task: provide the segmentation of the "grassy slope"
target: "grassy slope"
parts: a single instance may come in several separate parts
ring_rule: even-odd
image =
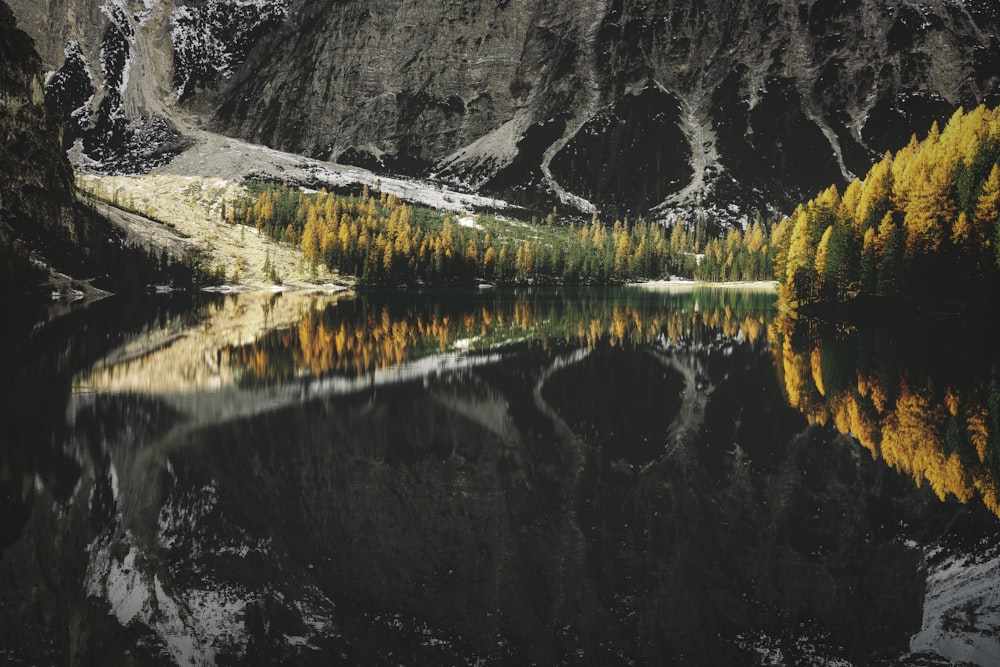
[[[223,218],[223,210],[232,210],[235,202],[251,193],[240,184],[223,179],[163,174],[139,176],[103,176],[77,174],[77,188],[96,197],[98,210],[126,231],[131,242],[165,251],[178,258],[193,252],[201,255],[204,269],[221,271],[227,283],[252,288],[266,288],[274,283],[266,266],[269,261],[285,286],[309,288],[329,284],[354,286],[356,277],[329,270],[322,261],[314,270],[308,265],[300,248],[269,238],[254,227],[228,224]],[[456,229],[473,227],[480,239],[490,236],[494,248],[506,246],[512,251],[522,243],[535,242],[546,247],[564,247],[576,243],[579,231],[564,224],[534,224],[491,214],[476,215],[414,205],[414,224],[439,232],[447,216]]]
[[[314,276],[305,261],[301,249],[268,238],[252,227],[228,224],[222,220],[223,201],[228,208],[247,191],[239,184],[220,179],[174,175],[106,176],[77,174],[77,184],[80,190],[96,197],[98,210],[127,231],[130,241],[167,251],[177,258],[191,251],[204,253],[206,269],[221,268],[229,283],[237,272],[238,284],[252,288],[268,287],[274,283],[263,270],[268,257],[286,286],[309,287],[331,283],[353,286],[354,277],[329,271],[321,262]],[[429,209],[421,217],[424,224],[439,229],[445,216],[449,215],[456,226],[471,223],[483,234],[487,233],[499,241],[514,244],[537,240],[546,245],[557,245],[567,242],[572,232],[566,226],[533,224],[490,215],[465,215]]]
[[[81,191],[95,194],[100,201],[98,209],[127,231],[131,241],[166,250],[177,258],[190,251],[203,252],[206,269],[222,268],[227,280],[251,288],[269,287],[274,283],[264,270],[268,257],[286,286],[307,287],[325,284],[353,284],[352,278],[329,272],[321,266],[314,277],[304,261],[300,250],[258,234],[257,229],[225,223],[221,217],[224,201],[227,207],[245,192],[240,185],[225,180],[191,176],[159,175],[133,176],[102,176],[79,174],[76,180]]]

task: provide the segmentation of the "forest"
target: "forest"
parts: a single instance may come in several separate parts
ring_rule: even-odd
[[[997,294],[1000,283],[1000,111],[979,107],[969,112],[959,109],[941,130],[936,123],[922,142],[915,137],[896,154],[888,153],[861,179],[856,179],[841,192],[834,185],[778,222],[759,216],[745,227],[712,239],[705,219],[664,224],[642,220],[584,221],[558,218],[556,210],[532,224],[485,215],[463,217],[402,202],[392,195],[369,189],[347,196],[324,192],[305,192],[284,184],[248,182],[248,195],[228,211],[229,222],[254,226],[273,238],[300,247],[310,265],[356,276],[362,285],[411,284],[614,284],[675,276],[707,281],[778,280],[782,301],[788,308],[862,301],[890,301],[904,306],[969,304]]]
[[[1000,284],[1000,166],[1000,111],[979,107],[967,113],[959,108],[942,130],[934,123],[923,142],[913,137],[907,146],[877,162],[863,179],[855,179],[842,194],[833,186],[793,211],[785,244],[776,254],[775,268],[781,299],[790,307],[864,301],[883,303],[889,301],[908,307],[983,304],[996,295]]]
[[[222,218],[232,225],[246,225],[275,240],[300,250],[304,268],[318,281],[321,273],[353,277],[359,285],[608,285],[678,277],[711,282],[777,280],[782,304],[790,310],[841,304],[895,305],[902,308],[957,310],[988,302],[1000,292],[1000,111],[979,107],[969,112],[959,109],[941,129],[935,124],[922,142],[914,138],[896,154],[888,153],[861,179],[856,179],[841,192],[833,185],[778,221],[759,215],[743,227],[718,234],[714,222],[701,215],[692,221],[602,220],[561,217],[556,209],[530,223],[491,214],[454,213],[411,204],[379,189],[379,182],[352,193],[307,190],[284,183],[246,180],[242,198],[222,203]],[[222,281],[222,269],[206,270],[192,257],[171,267],[164,257],[153,264],[169,274],[183,266],[197,283]],[[264,265],[264,272],[278,284],[282,267]]]
[[[361,193],[345,196],[327,192],[306,192],[281,183],[247,182],[248,196],[231,207],[225,216],[230,223],[250,225],[277,240],[300,247],[307,263],[357,277],[361,285],[445,284],[614,284],[679,276],[709,281],[769,280],[773,276],[776,251],[788,225],[758,217],[743,230],[732,230],[724,238],[709,238],[705,219],[689,224],[679,220],[670,227],[646,220],[602,222],[595,215],[589,222],[559,219],[555,210],[531,224],[490,215],[462,216],[401,202],[396,196],[365,187]]]

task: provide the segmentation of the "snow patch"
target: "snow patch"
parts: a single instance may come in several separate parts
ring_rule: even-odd
[[[774,637],[762,632],[745,635],[738,635],[735,642],[741,649],[752,652],[758,656],[757,664],[777,666],[791,664],[822,665],[826,667],[853,667],[853,663],[846,659],[831,654],[828,647],[823,646],[823,638],[804,635],[794,638],[782,638]]]
[[[993,553],[988,557],[978,560],[971,555],[957,555],[946,558],[928,571],[922,626],[921,631],[912,637],[910,647],[913,652],[934,652],[955,663],[983,665],[1000,665],[1000,553]]]
[[[123,540],[129,547],[127,554],[120,559],[112,555],[118,545],[106,535],[99,537],[89,548],[90,558],[84,586],[89,595],[107,601],[113,614],[123,627],[140,622],[158,635],[166,650],[177,665],[205,667],[216,665],[216,656],[220,649],[237,656],[244,656],[248,640],[244,619],[248,601],[242,591],[222,586],[209,590],[188,590],[173,596],[158,573],[150,573],[151,565],[144,558],[131,533],[126,532]]]
[[[158,515],[158,534],[157,539],[159,546],[165,549],[169,549],[179,545],[183,536],[194,532],[197,523],[216,509],[218,502],[218,491],[215,483],[211,483],[192,493],[185,494],[179,498],[171,498],[162,506]]]
[[[496,210],[507,209],[511,206],[503,200],[458,191],[430,181],[382,176],[362,168],[320,161],[194,129],[189,136],[197,142],[160,170],[161,173],[212,178],[221,177],[231,181],[239,181],[245,178],[264,178],[290,182],[315,188],[324,187],[328,189],[370,187],[376,184],[379,191],[394,195],[403,200],[435,208],[463,213],[483,209]]]
[[[93,550],[86,580],[86,590],[90,595],[107,599],[112,611],[122,625],[127,625],[140,615],[149,603],[149,591],[137,566],[138,549],[133,545],[123,559],[119,560],[112,557],[108,548]]]
[[[109,471],[108,475],[113,498],[116,503],[118,502],[120,497],[119,482],[117,472],[113,464],[109,466]]]
[[[472,346],[480,337],[475,337],[473,338],[469,338],[457,340],[453,345],[453,349],[461,351],[468,351]]]
[[[261,33],[287,19],[289,13],[288,0],[209,0],[200,7],[178,6],[172,11],[170,21],[170,34],[175,56],[175,92],[178,100],[193,91],[196,86],[204,82],[222,81],[230,78],[244,61],[251,45]]]

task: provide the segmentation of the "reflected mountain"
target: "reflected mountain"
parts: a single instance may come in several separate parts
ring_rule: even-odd
[[[772,324],[769,335],[789,402],[815,423],[835,425],[839,432],[854,436],[875,457],[912,476],[918,485],[926,481],[940,499],[950,496],[964,502],[977,498],[1000,517],[1000,369],[992,336],[978,328],[967,328],[953,322],[926,322],[915,328],[834,328],[812,320],[781,317]]]
[[[664,336],[671,342],[705,342],[717,336],[755,340],[765,331],[765,315],[773,309],[774,296],[768,292],[744,292],[706,287],[690,291],[658,293],[636,289],[440,291],[431,299],[416,293],[385,292],[362,295],[299,293],[242,295],[217,304],[205,322],[185,330],[165,330],[148,335],[145,340],[114,352],[78,380],[78,389],[104,392],[185,393],[235,384],[255,386],[331,376],[364,377],[437,354],[496,350],[517,342],[561,340],[567,344],[591,347],[605,340],[613,347],[654,342]]]
[[[936,496],[870,456],[831,425],[812,423],[786,401],[787,372],[775,373],[774,296],[740,291],[651,292],[629,289],[395,292],[348,295],[247,295],[207,300],[155,317],[118,308],[116,323],[91,323],[94,347],[69,345],[74,331],[57,332],[5,361],[6,390],[32,434],[5,443],[3,488],[16,512],[0,565],[0,655],[17,664],[344,665],[533,664],[949,664],[955,660],[987,665],[1000,658],[995,599],[1000,572],[1000,524],[985,508]],[[55,392],[17,400],[16,386],[41,358],[59,358]]]
[[[376,293],[363,296],[305,293],[249,294],[219,302],[194,326],[165,328],[114,351],[74,380],[74,406],[85,405],[98,395],[153,395],[202,425],[271,409],[310,397],[348,393],[490,363],[520,343],[592,348],[600,343],[616,347],[665,341],[671,344],[705,344],[721,338],[743,337],[754,342],[766,329],[764,316],[773,306],[773,294],[706,289],[684,293],[651,293],[636,289],[460,291],[439,293],[430,299],[409,293]]]

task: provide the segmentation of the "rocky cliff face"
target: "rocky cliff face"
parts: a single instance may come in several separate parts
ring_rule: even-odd
[[[162,2],[127,2],[123,0],[60,0],[44,3],[16,0],[11,3],[22,25],[34,37],[48,73],[46,95],[49,106],[64,122],[64,147],[73,150],[77,164],[113,173],[145,171],[170,159],[183,145],[180,135],[168,118],[172,87],[173,49],[169,36],[170,5]]]
[[[58,72],[50,81],[49,96],[76,124],[84,153],[115,169],[142,168],[176,151],[178,135],[167,121],[179,103],[217,130],[293,152],[396,172],[429,175],[513,199],[534,203],[560,200],[578,209],[615,214],[688,209],[784,207],[826,185],[864,172],[876,155],[896,147],[961,105],[1000,102],[1000,9],[986,0],[849,0],[690,2],[490,0],[404,3],[396,0],[330,3],[320,0],[142,0],[64,0],[37,7],[30,0],[15,0],[15,8],[36,35],[45,33],[45,63]],[[127,149],[110,156],[91,135],[95,127]]]
[[[0,0],[0,274],[3,278],[1,293],[26,287],[34,281],[35,271],[29,268],[28,252],[48,238],[59,238],[71,243],[82,234],[73,213],[74,200],[72,171],[60,147],[58,124],[52,121],[46,109],[41,64],[30,38],[18,29],[10,8]]]
[[[51,81],[47,96],[44,84],[43,63],[30,36],[20,30],[9,6],[0,0],[0,299],[30,295],[48,297],[52,291],[74,298],[103,295],[102,288],[123,291],[142,289],[151,278],[153,267],[143,250],[127,245],[125,238],[110,222],[77,200],[72,169],[61,141],[64,132],[52,110]]]

